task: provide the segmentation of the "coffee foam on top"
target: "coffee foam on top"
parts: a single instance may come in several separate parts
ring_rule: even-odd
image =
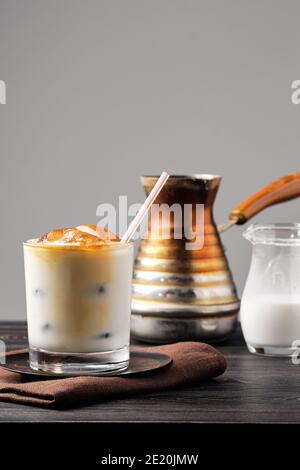
[[[74,227],[62,228],[49,231],[37,240],[36,243],[44,245],[98,245],[107,244],[113,242],[119,242],[120,238],[116,235],[105,228],[90,224]]]

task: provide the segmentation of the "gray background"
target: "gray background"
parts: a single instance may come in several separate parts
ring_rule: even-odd
[[[216,203],[215,214],[217,222],[222,223],[230,209],[261,186],[282,175],[299,169],[300,143],[299,139],[300,107],[291,104],[291,81],[300,78],[299,27],[300,1],[248,0],[94,0],[0,0],[0,78],[7,83],[7,104],[0,106],[0,191],[1,216],[0,271],[1,319],[25,319],[22,241],[56,227],[96,221],[96,206],[102,202],[116,203],[119,194],[128,194],[130,202],[143,201],[143,191],[139,181],[139,174],[158,173],[164,170],[174,173],[217,173],[223,175],[223,183]],[[240,226],[223,235],[236,282],[241,292],[249,266],[250,246],[242,239]],[[300,200],[296,200],[268,210],[256,217],[256,221],[299,221]]]

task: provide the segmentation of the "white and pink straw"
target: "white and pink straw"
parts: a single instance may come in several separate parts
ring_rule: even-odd
[[[138,227],[141,223],[144,218],[147,214],[152,205],[163,187],[168,179],[170,175],[164,171],[157,181],[152,190],[148,196],[140,209],[126,231],[121,240],[121,243],[128,243],[131,239]]]

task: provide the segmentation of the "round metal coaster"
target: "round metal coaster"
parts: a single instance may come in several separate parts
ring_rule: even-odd
[[[172,360],[168,355],[148,352],[132,351],[130,354],[130,361],[128,369],[120,372],[114,372],[103,374],[91,373],[85,375],[87,376],[119,376],[132,375],[146,373],[163,368],[171,364]],[[1,364],[1,367],[12,372],[15,372],[32,378],[55,379],[70,377],[73,375],[69,374],[52,374],[48,372],[38,371],[31,369],[29,362],[29,356],[28,351],[24,352],[7,355],[5,364]]]

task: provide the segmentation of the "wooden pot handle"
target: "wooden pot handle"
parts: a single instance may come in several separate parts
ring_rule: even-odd
[[[243,224],[262,210],[272,205],[293,199],[300,196],[300,172],[296,172],[289,175],[282,177],[266,186],[253,195],[248,198],[238,205],[230,212],[229,217],[230,220],[235,220],[237,224]]]

